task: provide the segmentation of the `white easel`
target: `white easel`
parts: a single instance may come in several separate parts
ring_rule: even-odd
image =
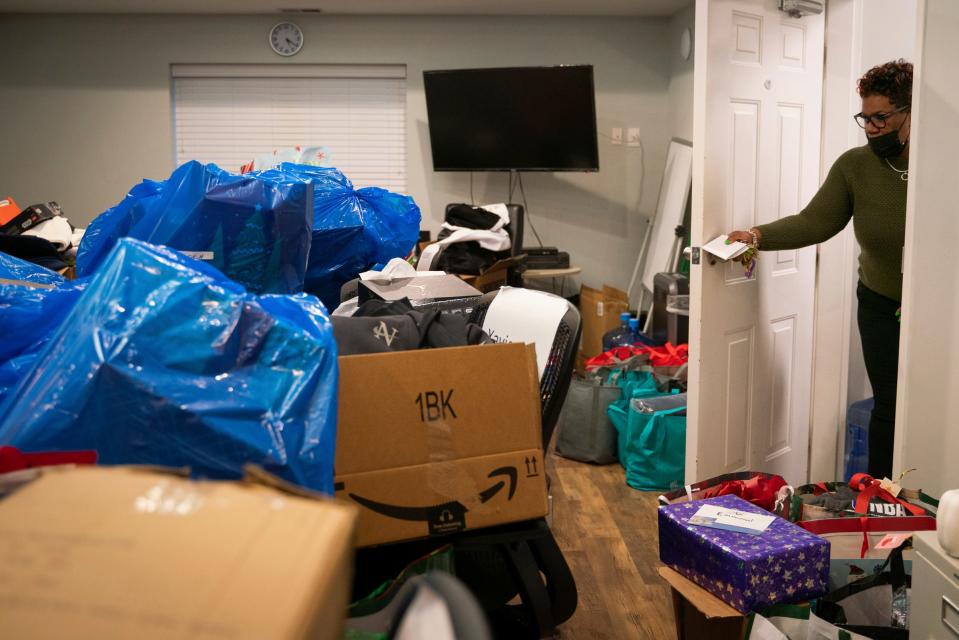
[[[643,272],[636,308],[638,313],[642,313],[648,291],[651,299],[653,288],[653,280],[657,272],[674,270],[680,251],[682,236],[677,235],[677,227],[681,227],[689,203],[692,175],[692,143],[675,138],[670,143],[663,179],[659,193],[655,217],[648,226],[627,291],[628,300],[635,286],[641,267]],[[643,330],[648,333],[652,316],[650,312]],[[652,256],[647,255],[652,247]]]

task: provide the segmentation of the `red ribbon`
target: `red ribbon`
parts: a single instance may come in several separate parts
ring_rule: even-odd
[[[854,509],[859,513],[865,514],[872,499],[876,497],[888,503],[899,503],[914,516],[923,516],[927,513],[921,508],[897,497],[881,487],[881,482],[865,473],[860,473],[852,476],[849,483],[851,487],[859,492]]]
[[[723,482],[704,491],[702,497],[707,498],[725,495],[736,495],[755,505],[772,512],[775,508],[777,493],[786,483],[784,479],[779,476],[761,476],[757,475],[747,480],[732,480]]]
[[[863,533],[863,543],[861,547],[861,558],[864,558],[869,548],[869,533],[911,532],[920,531],[936,531],[936,519],[929,516],[919,517],[894,517],[872,518],[868,517],[854,518],[834,518],[819,520],[800,521],[795,524],[816,535]]]
[[[14,447],[6,446],[0,446],[0,473],[4,473],[37,467],[71,464],[95,464],[97,460],[97,451],[74,451],[25,453]]]
[[[868,553],[869,547],[868,522],[868,518],[860,518],[860,525],[862,528],[863,541],[862,542],[860,559],[865,558],[867,551]]]

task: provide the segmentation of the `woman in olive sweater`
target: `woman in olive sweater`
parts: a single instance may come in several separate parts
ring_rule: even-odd
[[[876,402],[869,425],[869,474],[878,478],[891,477],[896,400],[899,340],[898,310],[901,304],[902,272],[909,148],[912,64],[900,60],[873,67],[858,82],[858,92],[862,99],[862,112],[853,117],[865,129],[868,145],[846,151],[833,165],[820,189],[801,213],[747,230],[729,233],[730,239],[744,242],[764,251],[795,249],[821,243],[840,232],[852,219],[856,238],[860,246],[858,298],[858,322],[867,372]]]

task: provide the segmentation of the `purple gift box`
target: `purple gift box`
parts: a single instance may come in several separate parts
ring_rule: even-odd
[[[761,534],[755,535],[690,524],[689,520],[704,504],[767,515],[772,514],[734,495],[726,495],[708,499],[659,507],[659,533],[661,561],[731,605],[740,612],[759,611],[773,604],[804,601],[824,595],[828,590],[830,551],[828,541],[778,517]]]

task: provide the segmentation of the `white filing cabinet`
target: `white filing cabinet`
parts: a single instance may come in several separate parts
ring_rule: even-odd
[[[935,531],[917,533],[914,537],[915,554],[913,558],[910,623],[910,640],[959,640],[959,559],[951,557],[939,546]]]

